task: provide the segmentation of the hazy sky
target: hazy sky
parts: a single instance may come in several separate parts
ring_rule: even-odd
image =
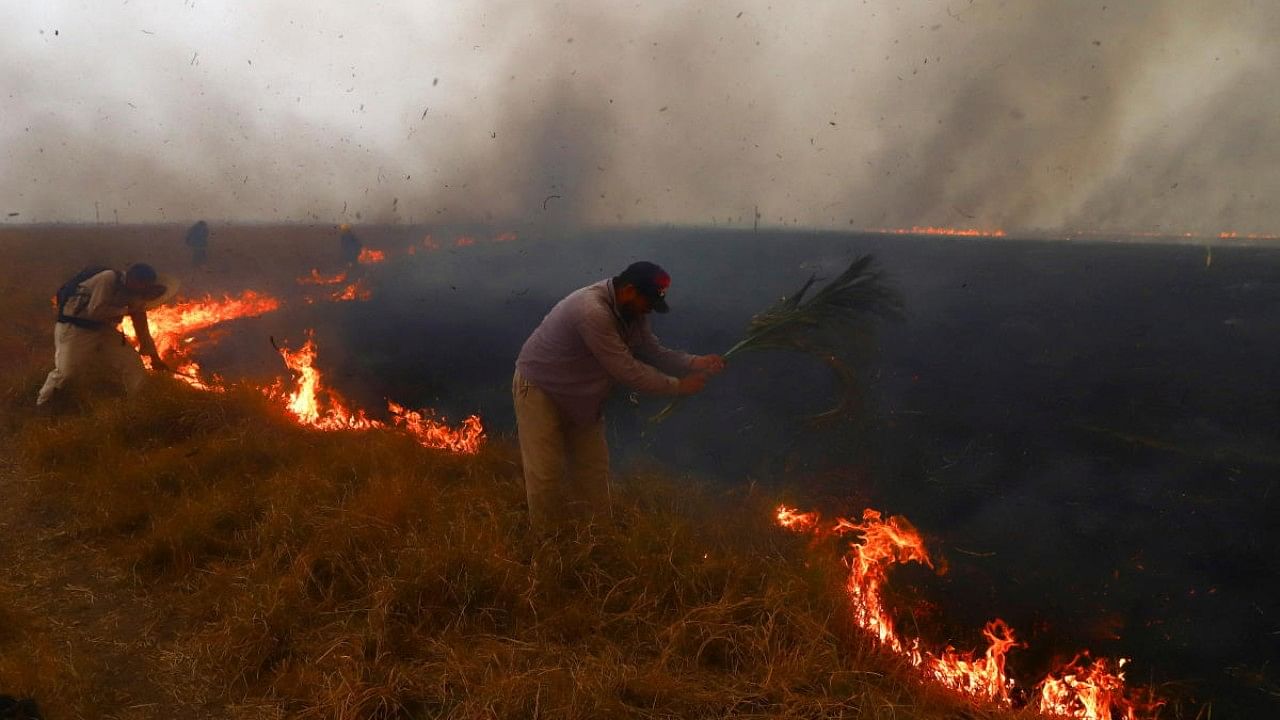
[[[493,221],[498,222],[751,224],[758,205],[763,225],[863,228],[933,224],[987,228],[1280,233],[1280,3],[1270,0],[1185,1],[1053,0],[642,2],[285,2],[0,0],[0,87],[5,103],[0,120],[0,219],[8,223],[54,221],[357,221]]]

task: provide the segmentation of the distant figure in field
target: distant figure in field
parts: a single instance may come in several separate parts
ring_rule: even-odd
[[[636,390],[657,395],[692,395],[703,389],[707,376],[723,370],[726,361],[719,355],[696,356],[664,348],[649,328],[648,313],[669,311],[665,296],[671,278],[661,267],[649,262],[636,262],[617,276],[574,291],[554,306],[521,348],[513,380],[513,397],[531,525],[540,530],[552,530],[564,520],[606,520],[610,514],[607,446],[602,408],[615,383],[621,383]]]
[[[124,272],[102,268],[86,268],[58,289],[56,299],[58,314],[54,332],[55,347],[54,368],[49,374],[37,397],[37,405],[45,405],[65,383],[96,367],[106,367],[119,376],[128,392],[135,392],[145,381],[146,371],[139,355],[117,328],[125,315],[131,317],[142,352],[151,358],[153,369],[170,372],[168,366],[162,361],[151,336],[146,314],[147,308],[159,304],[176,292],[176,283],[168,278],[161,280],[150,265],[139,263],[129,266]]]
[[[358,262],[363,246],[361,241],[355,234],[349,224],[344,223],[339,225],[341,254],[344,262],[349,265],[354,265]]]
[[[192,264],[198,267],[203,265],[207,258],[207,251],[209,232],[208,224],[204,220],[200,220],[190,227],[185,236],[185,244],[192,249]]]

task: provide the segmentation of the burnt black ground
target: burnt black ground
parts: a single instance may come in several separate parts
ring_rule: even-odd
[[[255,354],[228,340],[207,352],[206,366],[230,374],[279,372],[263,336],[270,334],[300,345],[302,327],[315,327],[321,365],[342,392],[373,408],[386,396],[409,406],[431,406],[454,418],[477,410],[494,433],[512,431],[508,388],[514,357],[526,336],[560,296],[644,258],[660,262],[672,272],[671,313],[654,321],[667,344],[697,352],[722,351],[736,341],[751,314],[799,286],[812,273],[831,277],[857,254],[874,253],[903,296],[908,318],[884,327],[875,359],[865,367],[867,420],[813,428],[801,419],[830,405],[827,371],[809,360],[788,356],[744,357],[662,427],[645,422],[661,402],[610,405],[610,437],[618,465],[656,460],[675,472],[696,472],[723,483],[761,482],[783,487],[800,502],[852,513],[867,504],[912,519],[951,568],[944,577],[903,571],[900,584],[919,593],[911,621],[934,642],[976,647],[983,622],[1000,615],[1031,645],[1010,660],[1024,684],[1077,649],[1132,657],[1131,678],[1162,683],[1165,694],[1211,702],[1217,717],[1263,717],[1280,710],[1280,560],[1280,486],[1280,248],[1177,245],[662,229],[606,232],[454,247],[455,232],[432,229],[443,250],[406,256],[402,249],[427,231],[402,227],[362,230],[365,245],[390,250],[393,259],[364,269],[376,293],[372,302],[308,306],[247,323]]]

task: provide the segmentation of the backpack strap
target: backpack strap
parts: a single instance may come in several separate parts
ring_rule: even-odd
[[[108,327],[106,322],[66,315],[59,313],[57,320],[58,323],[65,323],[85,329],[94,330],[104,329]]]
[[[109,270],[113,273],[113,278],[117,284],[120,280],[120,271],[108,268],[88,268],[77,275],[71,282],[67,283],[68,287],[74,281],[75,285],[71,290],[58,304],[58,310],[57,323],[64,323],[90,330],[101,330],[109,327],[108,323],[101,321],[69,315],[63,312],[66,304],[77,291],[82,283],[102,272]]]

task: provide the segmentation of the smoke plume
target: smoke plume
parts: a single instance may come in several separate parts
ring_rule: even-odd
[[[1280,98],[1273,90],[1280,80],[1280,5],[1236,0],[1213,4],[1187,0],[1136,3],[968,0],[899,3],[649,2],[306,3],[136,2],[115,6],[49,0],[0,5],[5,113],[0,125],[0,210],[7,222],[296,221],[428,222],[493,221],[563,225],[660,223],[864,228],[930,225],[1043,230],[1275,233],[1280,228]]]

